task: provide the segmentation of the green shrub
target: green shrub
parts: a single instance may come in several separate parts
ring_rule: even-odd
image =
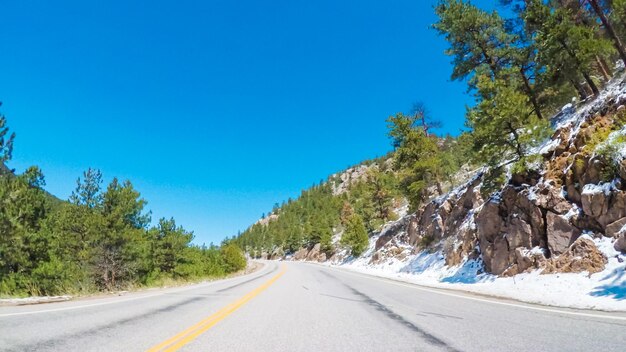
[[[595,154],[602,161],[601,177],[603,181],[611,181],[618,174],[621,158],[621,150],[626,147],[626,136],[622,135],[608,137],[605,142],[598,145],[595,150]]]
[[[228,273],[236,272],[245,268],[247,263],[243,251],[236,245],[233,243],[229,243],[231,244],[227,244],[221,248],[221,255],[223,259],[225,271]]]

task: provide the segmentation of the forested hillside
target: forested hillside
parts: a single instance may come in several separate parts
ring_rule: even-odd
[[[151,226],[150,212],[145,209],[147,203],[129,181],[121,181],[115,178],[104,188],[101,171],[89,169],[79,178],[75,189],[68,201],[61,201],[44,191],[45,179],[41,170],[35,166],[28,168],[24,173],[15,175],[5,164],[11,159],[15,134],[9,132],[5,116],[0,115],[0,296],[79,294],[155,285],[171,280],[188,280],[220,276],[243,269],[247,263],[240,249],[226,240],[220,247],[192,245],[193,234],[175,223],[174,219],[159,219],[157,226]]]
[[[450,191],[470,180],[477,180],[469,189],[479,191],[482,198],[498,203],[508,185],[516,185],[515,192],[522,192],[521,185],[542,183],[547,167],[563,175],[572,167],[563,162],[559,171],[553,169],[555,155],[539,148],[549,142],[559,143],[556,122],[562,115],[597,100],[614,76],[623,74],[626,57],[624,42],[626,35],[626,1],[585,1],[503,0],[498,11],[488,12],[464,0],[441,0],[434,9],[439,20],[432,27],[450,44],[446,52],[452,59],[452,79],[464,82],[475,103],[466,109],[466,131],[454,136],[438,134],[439,117],[429,115],[425,103],[417,103],[411,111],[390,115],[387,120],[392,151],[387,157],[365,163],[328,178],[325,182],[302,192],[301,196],[273,209],[269,218],[252,226],[238,236],[237,243],[255,256],[279,257],[290,253],[303,260],[297,252],[302,247],[305,253],[315,251],[315,258],[327,259],[346,251],[357,257],[368,245],[368,237],[379,233],[384,223],[396,219],[407,202],[409,216],[401,226],[409,232],[422,233],[411,242],[414,251],[439,244],[443,231],[444,216],[433,211],[451,197]],[[594,134],[578,165],[591,159],[602,166],[602,179],[593,179],[595,183],[609,182],[618,176],[619,160],[615,162],[607,151],[594,153],[593,148],[607,141],[609,134],[621,128],[623,121],[616,113],[612,95],[604,97],[602,114],[612,116],[602,131]],[[492,239],[481,244],[483,251],[494,250],[499,244]],[[472,213],[480,210],[481,201],[461,205]],[[623,139],[612,139],[610,149],[614,151],[623,147]],[[492,256],[471,245],[474,255]],[[572,233],[589,230],[592,226],[581,224]],[[510,261],[501,269],[494,270],[487,264],[489,272],[503,273]],[[585,183],[576,183],[577,192],[581,192]],[[581,116],[593,125],[593,116]],[[568,153],[572,159],[577,150],[571,148]],[[542,239],[546,252],[550,256],[546,240]],[[545,235],[545,228],[533,230]]]

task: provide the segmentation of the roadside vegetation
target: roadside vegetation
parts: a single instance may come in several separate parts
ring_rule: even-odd
[[[175,223],[175,219],[161,219],[152,227],[150,214],[145,208],[147,203],[129,181],[121,181],[115,178],[104,188],[101,171],[89,169],[77,180],[76,189],[67,201],[58,200],[44,190],[45,178],[40,169],[34,165],[21,174],[15,174],[4,165],[11,159],[15,134],[9,133],[5,117],[0,115],[0,236],[0,296],[52,295],[61,294],[86,294],[101,291],[107,291],[224,276],[242,269],[246,266],[246,259],[236,244],[225,241],[220,245],[199,246],[192,243],[193,234]]]

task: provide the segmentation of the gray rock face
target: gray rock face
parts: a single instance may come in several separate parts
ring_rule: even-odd
[[[320,255],[321,244],[319,243],[318,243],[314,245],[314,246],[308,253],[306,257],[307,260],[312,261],[316,261],[319,259]]]
[[[564,198],[561,191],[559,187],[550,186],[543,184],[538,187],[539,188],[537,197],[535,203],[539,207],[553,212],[559,214],[565,214],[572,208],[572,204],[568,200]]]
[[[293,254],[293,260],[304,260],[307,258],[308,250],[307,248],[302,248]]]
[[[608,196],[602,192],[598,192],[596,193],[583,193],[581,196],[582,208],[584,213],[589,216],[593,218],[597,218],[607,213],[609,204],[608,200]]]
[[[546,217],[547,223],[547,232],[548,248],[553,255],[558,255],[564,253],[570,246],[580,235],[581,231],[573,226],[566,218],[554,213],[548,212]]]
[[[518,188],[507,185],[502,191],[500,199],[492,200],[485,204],[477,215],[476,219],[477,235],[486,271],[499,275],[507,272],[508,274],[515,273],[529,264],[519,262],[516,253],[516,248],[531,248],[537,246],[545,248],[544,229],[544,222],[541,209],[531,201],[527,187]]]
[[[609,196],[607,210],[600,216],[596,220],[604,227],[622,218],[626,217],[626,192],[617,190],[612,190]]]
[[[626,224],[626,217],[625,217],[613,222],[605,227],[605,235],[609,237],[616,237],[620,231]]]
[[[408,221],[409,222],[407,218],[403,218],[399,220],[384,226],[379,237],[378,238],[375,244],[375,249],[376,251],[383,247],[386,244],[393,238],[398,236],[402,232],[406,229]]]

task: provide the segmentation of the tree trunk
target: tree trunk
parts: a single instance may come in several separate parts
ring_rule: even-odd
[[[570,82],[575,88],[577,91],[580,97],[581,101],[583,101],[587,98],[587,94],[582,86],[575,80],[571,79]]]
[[[605,63],[596,55],[596,59],[598,66],[599,69],[605,80],[606,81],[608,82],[609,81],[611,76],[610,77],[609,71]]]
[[[587,72],[583,71],[582,74],[585,80],[591,89],[592,91],[594,96],[598,96],[599,94],[599,90],[598,88],[593,81],[593,79],[591,78]]]
[[[516,129],[509,123],[508,124],[508,128],[510,132],[513,136],[515,152],[518,156],[518,160],[524,159],[524,155],[521,143],[520,142],[520,137]]]
[[[563,48],[574,61],[578,70],[583,76],[587,82],[593,93],[596,97],[599,93],[599,90],[587,72],[584,70],[580,61],[576,55],[567,45],[565,41],[561,37],[558,41]]]
[[[524,68],[520,68],[520,73],[523,79],[524,85],[528,95],[535,110],[535,113],[539,119],[543,119],[543,118],[539,104],[535,93],[531,86],[527,76],[526,75],[523,69]]]
[[[626,52],[619,38],[614,30],[612,25],[604,13],[597,0],[588,0],[589,3],[599,17],[607,32],[613,41],[616,48],[619,54],[621,59],[626,66]]]
[[[495,78],[497,74],[498,68],[495,61],[494,60],[487,52],[484,46],[485,45],[480,44],[479,47],[480,48],[482,53],[485,60],[488,64],[493,74],[495,80]]]

